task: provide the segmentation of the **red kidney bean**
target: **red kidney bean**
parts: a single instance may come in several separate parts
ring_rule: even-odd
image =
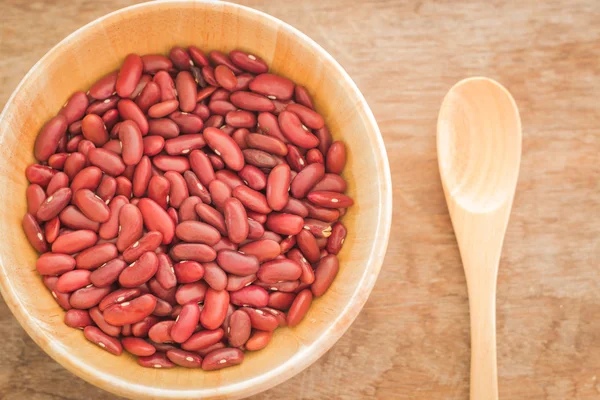
[[[276,283],[282,281],[293,281],[299,278],[302,273],[302,269],[298,263],[289,259],[279,259],[277,260],[269,261],[262,264],[257,274],[258,279],[267,284]]]
[[[167,171],[164,176],[168,180],[170,184],[169,201],[170,205],[175,208],[179,208],[184,199],[190,196],[189,195],[187,184],[182,175],[174,171]]]
[[[151,106],[147,111],[148,115],[152,118],[160,118],[165,117],[174,112],[179,108],[179,102],[176,100],[170,100],[158,103]]]
[[[113,176],[117,176],[121,174],[125,171],[126,166],[120,156],[108,150],[101,148],[95,148],[89,150],[89,159],[90,163],[99,168],[104,172],[108,174]]]
[[[163,149],[165,145],[165,140],[162,136],[151,135],[143,138],[143,151],[144,155],[151,157],[160,153]]]
[[[177,155],[188,154],[193,150],[203,148],[206,144],[203,135],[199,134],[190,134],[166,140],[165,144],[164,149],[169,155]]]
[[[134,173],[132,186],[133,190],[133,195],[137,197],[141,197],[145,194],[150,182],[152,173],[152,167],[150,159],[146,156],[142,156],[135,168]]]
[[[254,74],[262,74],[268,72],[268,67],[266,63],[261,59],[254,55],[243,52],[238,50],[234,50],[229,53],[229,57],[232,63],[239,68],[246,71],[250,72]]]
[[[101,116],[109,110],[117,108],[117,104],[119,100],[119,96],[111,96],[106,99],[101,101],[97,101],[90,104],[86,111],[86,114],[96,114]]]
[[[154,355],[138,357],[137,361],[140,366],[147,368],[161,369],[166,369],[175,367],[177,365],[172,362],[166,357],[165,353],[159,352],[152,354]]]
[[[151,315],[140,322],[133,324],[131,329],[133,336],[138,337],[146,337],[151,327],[158,323],[159,319],[155,316]]]
[[[153,74],[161,70],[169,70],[174,66],[170,59],[162,55],[151,54],[149,55],[145,55],[141,57],[143,65],[143,72]]]
[[[173,171],[178,172],[182,174],[187,170],[189,170],[190,166],[188,159],[184,157],[180,156],[158,155],[153,158],[153,163],[155,167],[162,171]]]
[[[140,161],[143,155],[143,146],[142,135],[136,123],[132,121],[128,120],[121,123],[119,135],[122,145],[122,154],[123,162],[127,165],[137,165]]]
[[[315,279],[311,287],[312,292],[315,297],[322,296],[330,286],[335,278],[339,270],[339,263],[337,257],[332,254],[326,256],[320,260],[316,269],[315,270]]]
[[[156,348],[145,340],[140,338],[132,337],[122,338],[121,342],[124,348],[130,353],[137,356],[141,357],[145,357],[153,355],[156,351]]]
[[[275,110],[275,107],[272,101],[268,98],[259,94],[254,93],[245,91],[236,91],[230,95],[230,102],[236,107],[244,110],[262,112],[271,112]],[[260,116],[258,120],[260,124]],[[252,84],[253,81],[249,83]]]
[[[231,250],[220,250],[217,255],[217,262],[222,269],[229,273],[237,275],[248,275],[256,273],[259,267],[259,263],[257,258],[251,255],[247,255]]]
[[[204,244],[190,243],[179,243],[171,248],[170,255],[175,261],[188,260],[200,262],[208,262],[213,261],[216,257],[216,252],[213,248],[209,246]]]
[[[286,156],[288,152],[288,147],[287,149],[286,144],[277,138],[272,136],[251,133],[246,136],[246,142],[248,147],[265,151],[265,152],[281,156]]]
[[[74,93],[60,111],[59,114],[65,117],[69,125],[83,118],[86,110],[89,104],[88,96],[83,92],[79,91]]]
[[[281,210],[283,213],[294,214],[304,218],[309,215],[309,211],[306,205],[301,201],[297,199],[290,197],[285,207]]]
[[[123,251],[123,257],[124,261],[130,263],[140,258],[144,253],[149,251],[153,252],[160,246],[163,237],[161,233],[157,231],[152,231],[147,233],[137,241],[131,245]]]
[[[251,333],[252,328],[250,318],[247,313],[241,310],[236,310],[231,315],[229,324],[228,329],[228,341],[230,346],[235,347],[239,347],[245,344],[249,338]]]
[[[273,315],[260,310],[249,307],[243,307],[239,309],[247,313],[250,317],[252,328],[264,331],[274,331],[279,325],[278,319]]]
[[[211,113],[209,108],[205,104],[199,103],[197,103],[192,113],[196,115],[202,119],[204,121],[205,121],[209,118]]]
[[[119,304],[123,302],[129,301],[138,297],[142,294],[139,288],[130,288],[128,289],[120,289],[113,292],[106,296],[102,300],[99,304],[99,310],[102,311],[115,304]]]
[[[196,96],[196,101],[199,102],[207,98],[213,94],[217,89],[216,87],[212,86],[207,86],[198,91],[197,98]],[[205,120],[204,117],[203,120]]]
[[[171,330],[171,336],[175,342],[182,343],[188,340],[194,332],[195,329],[198,324],[200,316],[200,310],[197,304],[193,303],[190,303],[183,305],[181,312],[177,318]]]
[[[272,168],[281,163],[280,159],[273,155],[263,151],[255,149],[246,149],[242,151],[246,163],[250,164],[256,167],[263,168]]]
[[[138,205],[143,217],[144,224],[148,230],[151,230],[161,232],[163,236],[162,244],[169,244],[173,239],[175,232],[175,225],[173,221],[162,207],[154,201],[148,198],[144,198],[139,201]]]
[[[334,174],[326,173],[320,181],[313,187],[312,191],[329,191],[342,193],[346,191],[347,185],[346,181],[338,175]]]
[[[344,225],[340,222],[336,222],[332,227],[332,231],[327,243],[326,249],[328,253],[337,255],[343,246],[347,231]]]
[[[36,216],[38,220],[43,221],[48,221],[59,215],[60,212],[67,206],[70,201],[72,196],[72,192],[70,188],[61,188],[45,199],[40,205],[37,211]]]
[[[160,87],[161,95],[161,101],[164,101],[176,99],[175,85],[171,77],[168,72],[164,71],[159,71],[154,75],[153,81]]]
[[[27,180],[32,184],[37,184],[44,188],[48,185],[51,179],[57,171],[47,166],[36,164],[32,164],[27,167],[25,171]]]
[[[176,233],[177,237],[186,242],[204,243],[213,246],[220,240],[221,236],[218,230],[212,226],[198,221],[185,221],[176,226]]]
[[[234,348],[225,348],[221,349],[215,350],[210,353],[206,355],[202,363],[202,369],[206,371],[210,371],[217,370],[228,367],[241,364],[244,358],[244,354],[241,350]]]
[[[93,285],[97,287],[105,287],[109,286],[118,280],[119,275],[122,271],[127,265],[123,260],[119,259],[113,259],[103,264],[98,268],[94,270],[90,276],[90,279]]]
[[[224,65],[228,67],[232,70],[232,72],[236,74],[239,74],[243,71],[240,69],[233,63],[231,61],[227,55],[219,51],[211,51],[209,54],[210,59],[216,64],[219,65]]]
[[[201,302],[205,299],[207,289],[207,285],[203,282],[196,282],[194,283],[184,284],[179,287],[176,292],[176,302],[181,305],[183,305],[192,302],[196,303]]]
[[[190,57],[190,56],[186,50],[180,47],[173,47],[170,51],[169,56],[175,67],[180,70],[188,70],[194,65]]]
[[[313,283],[315,278],[314,273],[312,266],[308,261],[298,249],[291,249],[287,254],[288,258],[298,263],[301,267],[302,273],[299,279],[301,283],[305,284],[309,284],[309,285]],[[319,253],[318,257],[317,261],[321,258]]]
[[[102,288],[92,286],[81,288],[72,293],[69,299],[70,306],[77,309],[88,309],[93,307],[99,304],[101,300],[105,297],[110,293],[111,289],[110,287]]]
[[[158,84],[153,81],[147,84],[142,91],[135,101],[136,105],[139,107],[142,112],[147,113],[150,108],[161,101],[161,90]]]
[[[296,240],[295,236],[288,236],[287,238],[283,240],[279,243],[281,255],[286,253],[296,245]]]
[[[79,189],[73,196],[73,204],[78,207],[81,212],[88,218],[93,221],[101,223],[107,222],[110,216],[110,212],[109,208],[102,199],[101,199],[90,190],[88,189]]]
[[[286,111],[295,113],[299,118],[303,124],[309,128],[314,129],[321,129],[324,125],[324,121],[322,116],[310,108],[300,104],[291,103],[286,107]]]
[[[141,57],[135,54],[129,54],[126,58],[118,74],[115,87],[118,95],[122,98],[127,98],[132,94],[141,78],[143,69],[143,63]]]
[[[258,168],[252,165],[246,164],[238,173],[240,178],[251,188],[255,190],[262,190],[266,187],[267,183],[267,179],[264,173]]]
[[[149,123],[144,113],[138,106],[138,105],[131,100],[127,99],[119,100],[118,109],[121,116],[124,120],[131,120],[137,125],[142,136],[148,135],[149,131]]]
[[[253,128],[256,124],[256,116],[252,113],[248,111],[240,110],[236,110],[232,111],[229,111],[226,115],[225,119],[227,124],[235,128]]]
[[[295,235],[299,233],[302,229],[304,225],[304,221],[302,217],[293,214],[277,213],[272,213],[268,215],[266,223],[266,227],[272,231],[279,234],[286,235]]]
[[[206,120],[205,127],[221,128],[225,126],[223,124],[224,122],[224,118],[222,115],[214,114]]]
[[[112,354],[117,355],[122,355],[122,346],[119,340],[106,334],[96,327],[92,326],[86,326],[84,329],[84,335],[86,339],[102,348]]]
[[[77,151],[88,157],[88,162],[89,160],[89,151],[94,148],[96,147],[93,143],[92,141],[85,139],[81,141],[80,140]]]
[[[112,199],[115,195],[117,186],[116,181],[113,177],[104,174],[97,189],[96,193],[104,202],[108,204]]]
[[[88,311],[82,310],[70,309],[65,313],[64,320],[65,324],[69,327],[79,329],[83,329],[87,326],[89,326],[93,323],[89,315]]]
[[[256,281],[256,277],[255,273],[250,275],[242,276],[233,275],[229,275],[226,288],[227,291],[236,291],[241,289],[251,284]]]
[[[206,66],[201,69],[201,75],[204,81],[208,84],[212,86],[218,86],[218,83],[214,75],[214,70],[211,66]]]
[[[247,239],[249,229],[247,215],[243,205],[237,198],[229,198],[225,201],[224,208],[224,217],[229,239],[230,240],[235,243],[240,243]]]
[[[149,251],[141,255],[140,258],[131,264],[122,271],[119,277],[119,282],[121,286],[129,288],[135,287],[147,282],[149,280],[154,276],[158,268],[158,259],[155,253]]]
[[[117,189],[116,194],[122,196],[126,197],[127,199],[131,198],[132,194],[132,184],[130,180],[123,176],[120,176],[116,178],[117,185]]]
[[[265,231],[263,225],[256,221],[250,218],[248,218],[249,231],[247,240],[254,240],[259,239],[263,236]]]
[[[90,247],[95,244],[97,240],[97,236],[95,232],[88,230],[79,230],[71,232],[62,235],[57,238],[52,245],[52,251],[56,253],[73,254]]]
[[[64,153],[56,153],[50,156],[48,160],[48,166],[54,169],[61,170],[63,169],[67,158],[68,158],[70,154],[66,153],[62,152]]]
[[[284,143],[290,143],[287,139],[283,134],[279,126],[278,118],[274,115],[269,112],[261,112],[258,116],[258,126],[261,132],[265,134],[280,140]]]
[[[276,243],[281,243],[282,239],[283,238],[279,235],[271,231],[266,231],[261,239],[262,240],[272,240],[278,242]]]
[[[72,206],[68,206],[60,212],[59,217],[61,223],[67,227],[75,230],[82,229],[90,230],[98,232],[100,224],[97,222],[91,220],[79,211],[76,207]]]
[[[246,138],[249,133],[250,133],[248,129],[244,128],[240,128],[235,130],[233,134],[231,135],[233,139],[241,150],[247,149],[248,147],[246,142]],[[238,174],[242,174],[241,173],[247,165],[244,168],[238,172]]]
[[[27,205],[28,213],[34,215],[36,214],[40,206],[44,201],[46,197],[45,191],[40,185],[36,184],[32,184],[28,186],[26,191]]]
[[[227,283],[227,274],[214,262],[204,263],[204,281],[213,289],[218,291],[226,289]]]
[[[102,243],[89,248],[79,253],[75,258],[77,264],[77,268],[87,270],[95,269],[108,262],[118,257],[117,247],[111,243]]]
[[[343,194],[335,192],[327,191],[314,191],[309,193],[307,197],[309,201],[318,206],[329,208],[346,208],[354,204],[353,200],[349,197]]]
[[[149,135],[157,135],[162,137],[165,139],[173,138],[178,136],[180,132],[180,127],[176,122],[171,119],[168,118],[149,120]]]
[[[70,154],[68,158],[65,161],[64,167],[63,169],[65,173],[66,173],[70,180],[74,180],[78,173],[83,170],[87,162],[87,158],[81,153],[76,152]],[[103,173],[96,167],[92,167],[97,170],[99,174],[98,181]]]
[[[302,320],[305,316],[309,309],[312,302],[313,294],[310,289],[305,289],[298,293],[298,294],[294,300],[288,312],[287,317],[287,322],[288,326],[292,327],[298,325]]]
[[[254,79],[254,75],[247,73],[243,73],[237,76],[236,75],[237,81],[237,83],[235,87],[232,91],[247,91],[249,87],[249,83]]]
[[[202,265],[197,262],[193,261],[183,261],[174,265],[175,274],[179,283],[191,283],[199,281],[204,275],[204,269]]]
[[[191,168],[200,180],[200,181],[204,186],[208,186],[213,179],[214,181],[215,177],[214,170],[206,154],[201,151],[197,150],[193,150],[190,154],[189,159]]]
[[[34,153],[36,158],[40,161],[45,161],[49,159],[49,157],[55,153],[58,147],[59,142],[66,132],[68,124],[67,119],[62,115],[57,115],[44,125],[37,137],[34,146]]]
[[[223,329],[218,328],[214,330],[205,330],[195,333],[186,341],[181,345],[182,349],[189,351],[196,351],[208,348],[216,344],[221,340],[224,335]]]
[[[206,204],[197,204],[195,208],[200,218],[205,222],[211,225],[217,229],[221,235],[227,236],[227,229],[224,217],[222,216],[220,212]]]
[[[262,288],[255,286],[248,286],[238,290],[230,293],[231,303],[238,306],[247,306],[259,308],[267,306],[269,298],[269,296],[266,290]]]
[[[105,144],[109,139],[109,135],[105,124],[103,119],[99,116],[95,114],[88,114],[82,121],[82,131],[84,139],[90,140],[93,144],[97,146],[101,146]]]
[[[201,324],[207,329],[217,329],[224,321],[229,303],[229,293],[226,291],[216,291],[211,288],[208,288],[204,300],[204,307],[201,313],[200,320]]]
[[[112,199],[109,203],[110,216],[108,221],[107,221],[100,226],[99,233],[100,238],[105,239],[112,239],[118,236],[119,229],[119,221],[120,211],[123,206],[128,203],[128,199],[120,194]],[[78,228],[98,230],[98,224],[88,219],[82,213],[81,215],[75,214],[75,211],[79,212],[75,209],[71,212],[72,216],[69,216],[67,222],[67,216],[63,215],[68,208],[61,214],[61,221],[65,224],[74,228]],[[88,224],[91,223],[96,224],[96,229],[91,228],[93,227]],[[77,222],[78,226],[72,226]]]
[[[108,323],[115,326],[122,326],[128,324],[133,324],[141,321],[153,312],[157,304],[157,300],[152,294],[146,294],[131,300],[114,304],[105,309],[103,314],[106,321]]]
[[[263,194],[248,187],[243,185],[240,185],[233,190],[232,194],[236,198],[248,209],[259,213],[266,214],[270,213],[272,211],[267,202],[266,198]]]
[[[208,59],[201,50],[194,46],[190,46],[188,49],[189,54],[195,65],[200,66],[207,66],[209,65],[209,61]]]
[[[74,269],[76,264],[75,259],[70,256],[65,254],[49,253],[45,253],[40,256],[36,262],[36,268],[38,272],[42,275],[60,275]]]
[[[169,350],[166,354],[170,361],[177,365],[188,368],[200,368],[202,364],[202,358],[198,354],[184,351],[179,349],[175,349]]]
[[[116,84],[118,73],[118,71],[114,71],[100,79],[90,87],[89,93],[91,97],[97,100],[104,100],[112,96],[116,89]]]
[[[73,193],[77,192],[81,189],[88,189],[92,191],[95,191],[99,185],[102,178],[102,172],[99,167],[92,166],[83,169],[71,178],[72,180],[70,187]]]
[[[316,237],[316,240],[319,247],[322,250],[327,246],[328,238],[322,237]]]
[[[293,302],[297,294],[293,293],[277,292],[273,292],[269,294],[268,308],[269,307],[284,311],[289,309]]]
[[[210,193],[207,188],[203,186],[195,173],[191,171],[187,171],[182,175],[187,185],[187,188],[191,196],[196,196],[203,202],[208,204],[212,201]],[[196,219],[195,217],[190,219]]]
[[[292,196],[298,199],[304,198],[315,185],[315,184],[321,180],[325,173],[325,168],[322,164],[316,163],[307,166],[301,170],[291,183],[290,189]]]
[[[105,321],[104,317],[102,313],[98,308],[99,307],[94,307],[89,310],[89,315],[96,325],[106,334],[114,337],[118,337],[121,333],[121,327],[114,326]]]
[[[259,75],[250,83],[249,87],[252,91],[266,96],[273,100],[288,100],[292,98],[295,86],[293,82],[288,79],[276,75],[265,73]]]
[[[331,236],[332,228],[330,223],[314,219],[309,218],[304,220],[304,226],[303,228],[308,230],[317,238],[327,238]]]
[[[209,127],[204,130],[204,138],[213,151],[222,158],[226,165],[233,170],[238,171],[242,169],[244,165],[244,158],[240,149],[233,139],[218,129]]]
[[[119,215],[119,229],[116,245],[120,252],[122,252],[141,238],[143,231],[143,217],[142,213],[138,207],[132,204],[125,204],[120,208]]]
[[[229,186],[232,190],[239,186],[243,186],[244,184],[241,178],[235,173],[231,171],[227,170],[220,170],[215,173],[216,178]]]
[[[267,239],[263,239],[252,242],[240,247],[239,252],[245,254],[249,256],[253,256],[257,258],[259,262],[269,261],[280,255],[280,247],[278,243],[272,240]]]
[[[311,98],[310,95],[305,87],[297,85],[295,88],[294,93],[294,99],[297,103],[306,107],[312,110],[314,109],[314,106]]]
[[[235,75],[229,67],[225,65],[217,65],[214,71],[215,80],[216,80],[218,84],[227,90],[231,91],[236,88],[237,83],[237,79]]]
[[[284,111],[279,114],[278,120],[281,130],[286,138],[295,145],[307,149],[317,147],[319,143],[319,139],[305,128],[298,116],[294,113],[289,111]]]
[[[262,331],[255,331],[252,335],[248,340],[245,345],[245,349],[249,351],[257,351],[262,349],[266,347],[270,341],[272,337],[272,332]]]
[[[213,180],[209,185],[209,190],[212,202],[217,209],[222,210],[224,209],[224,206],[227,199],[231,198],[231,194],[232,192],[229,186],[223,182],[219,180]]]
[[[173,288],[177,285],[177,280],[173,266],[172,262],[168,255],[164,254],[158,254],[158,268],[155,277],[158,282],[163,288],[168,290]]]
[[[287,322],[286,317],[284,313],[278,310],[272,308],[266,307],[259,309],[264,312],[269,313],[275,317],[278,323],[278,327],[283,327],[288,325]]]
[[[312,263],[319,261],[320,257],[320,250],[318,246],[315,238],[309,231],[302,229],[296,237],[298,247],[304,256]]]
[[[335,174],[341,174],[344,168],[346,161],[346,152],[344,144],[340,141],[336,141],[331,144],[326,154],[326,164],[327,172]]]
[[[153,176],[150,180],[148,186],[148,197],[157,203],[158,205],[164,209],[168,208],[168,204],[170,189],[170,182],[167,178],[160,176]]]

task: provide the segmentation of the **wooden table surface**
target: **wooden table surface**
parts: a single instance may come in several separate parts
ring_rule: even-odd
[[[332,54],[361,88],[380,125],[390,159],[394,189],[394,220],[386,262],[370,299],[350,330],[323,358],[302,373],[254,399],[464,399],[468,397],[469,361],[469,328],[467,292],[459,254],[440,184],[435,147],[436,118],[441,100],[453,83],[467,76],[484,75],[497,79],[512,92],[521,111],[523,130],[523,153],[520,177],[499,271],[497,310],[499,392],[502,399],[600,399],[600,63],[600,3],[594,0],[448,1],[337,0],[271,1],[247,0],[241,2],[271,14],[304,31]],[[4,104],[24,74],[43,54],[72,31],[106,13],[131,4],[136,0],[3,0],[0,9],[0,107]],[[32,342],[2,302],[0,306],[0,336],[4,341],[0,365],[0,399],[113,399],[112,395],[90,385],[63,369]]]

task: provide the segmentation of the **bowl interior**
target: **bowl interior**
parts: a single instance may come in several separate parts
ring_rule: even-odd
[[[0,180],[4,189],[0,192],[3,239],[0,243],[1,291],[16,317],[36,342],[63,366],[92,383],[118,394],[130,397],[150,396],[159,398],[238,397],[253,394],[285,380],[309,365],[331,347],[353,321],[369,294],[378,274],[386,247],[391,219],[391,185],[386,155],[376,124],[366,103],[348,76],[326,52],[298,31],[267,15],[229,3],[175,2],[147,3],[114,13],[79,30],[48,53],[27,75],[0,116]],[[87,89],[100,77],[118,68],[127,53],[166,53],[173,45],[195,45],[207,52],[214,49],[225,51],[240,48],[262,57],[274,71],[308,87],[317,109],[324,117],[335,139],[343,139],[348,149],[348,161],[344,176],[349,184],[349,194],[357,201],[343,219],[349,233],[340,256],[340,273],[329,291],[321,298],[315,300],[305,320],[295,329],[284,328],[277,331],[270,346],[260,352],[248,353],[242,366],[211,373],[180,368],[169,370],[150,370],[139,367],[134,358],[126,354],[115,357],[87,342],[80,331],[69,328],[62,323],[64,314],[43,285],[35,267],[36,255],[21,230],[21,220],[26,210],[25,191],[28,184],[24,174],[25,167],[34,161],[32,151],[34,139],[42,125],[57,112],[73,92]]]

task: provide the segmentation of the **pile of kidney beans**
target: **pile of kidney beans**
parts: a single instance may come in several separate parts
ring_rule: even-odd
[[[347,184],[340,175],[347,159],[343,143],[333,140],[306,89],[283,77],[268,73],[268,66],[262,59],[242,51],[204,53],[196,47],[173,48],[168,56],[128,54],[120,70],[109,74],[94,83],[88,92],[75,92],[59,113],[40,130],[33,151],[38,162],[26,168],[28,212],[23,219],[23,228],[32,246],[41,254],[35,266],[57,302],[66,311],[64,322],[70,327],[82,329],[86,338],[112,354],[120,355],[125,347],[143,367],[168,368],[176,365],[214,370],[242,363],[245,350],[256,351],[266,347],[275,328],[300,324],[315,297],[325,294],[339,270],[337,255],[347,233],[339,219],[354,202],[344,194]]]

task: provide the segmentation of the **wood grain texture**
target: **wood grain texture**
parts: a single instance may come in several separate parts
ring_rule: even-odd
[[[499,389],[500,399],[597,399],[600,395],[600,219],[600,111],[598,104],[600,89],[600,24],[600,5],[595,1],[439,1],[345,0],[288,2],[251,0],[240,2],[274,15],[311,36],[342,64],[366,97],[378,121],[390,156],[394,189],[394,221],[386,262],[367,305],[344,337],[317,363],[287,382],[255,398],[265,400],[293,397],[299,399],[335,398],[340,399],[466,399],[469,392],[469,326],[467,291],[459,254],[439,178],[435,147],[435,123],[443,95],[455,82],[467,76],[484,75],[496,79],[511,91],[520,109],[523,126],[523,152],[521,170],[498,276],[497,325]],[[0,106],[4,104],[24,74],[44,53],[72,31],[106,13],[136,2],[124,0],[47,1],[3,0],[0,23]],[[29,338],[3,303],[0,307],[0,333],[6,342],[0,364],[0,399],[111,399],[115,397],[73,376],[42,352]]]

